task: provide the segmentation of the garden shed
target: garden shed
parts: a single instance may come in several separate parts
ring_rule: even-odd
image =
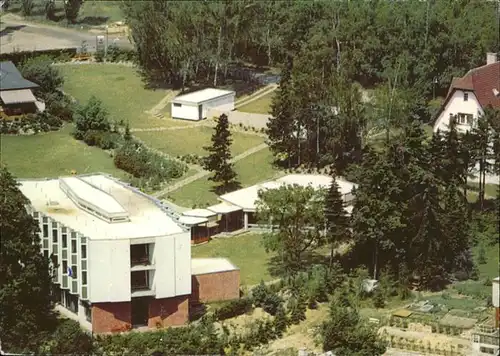
[[[207,88],[202,90],[178,96],[171,101],[171,115],[173,119],[180,119],[194,121],[206,119],[209,114],[210,110],[221,112],[226,112],[234,110],[235,92],[231,91],[211,88]]]

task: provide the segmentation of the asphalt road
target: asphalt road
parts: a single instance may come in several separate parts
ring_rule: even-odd
[[[88,52],[95,52],[96,48],[96,34],[81,30],[75,30],[39,24],[29,23],[21,20],[9,18],[8,16],[2,16],[0,27],[0,53],[8,53],[16,51],[22,51],[41,50],[67,48],[75,47],[80,48],[85,40]],[[108,44],[116,43],[120,48],[133,48],[126,36],[117,36],[115,33],[108,35]],[[106,37],[105,32],[102,36]]]

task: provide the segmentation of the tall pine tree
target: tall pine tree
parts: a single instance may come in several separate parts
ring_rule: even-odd
[[[230,162],[232,158],[230,148],[232,143],[231,134],[229,130],[229,122],[226,115],[222,114],[218,119],[211,139],[212,145],[203,148],[210,154],[205,159],[203,164],[205,169],[213,173],[213,176],[209,177],[210,180],[218,184],[215,191],[219,194],[223,194],[238,188],[239,184],[237,180],[237,176],[233,168],[233,164]]]
[[[345,209],[345,204],[341,193],[340,193],[338,184],[334,173],[332,173],[332,182],[325,198],[325,215],[327,236],[327,240],[330,246],[330,270],[333,266],[334,262],[334,252],[341,242],[348,241],[351,234],[349,229],[350,225],[350,220],[346,210]]]
[[[34,350],[40,340],[43,332],[51,328],[55,319],[52,312],[51,291],[51,278],[49,260],[41,254],[41,247],[37,224],[25,209],[28,202],[19,189],[16,180],[3,166],[0,170],[0,196],[2,200],[0,206],[0,319],[0,335],[3,348],[11,351],[20,350]]]

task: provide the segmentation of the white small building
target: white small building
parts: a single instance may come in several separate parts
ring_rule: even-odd
[[[207,118],[211,110],[221,112],[228,112],[234,110],[235,92],[231,91],[211,88],[207,88],[202,90],[178,96],[171,101],[171,115],[173,119],[181,119],[193,121],[199,121]]]
[[[483,114],[486,107],[500,108],[500,65],[496,53],[487,53],[486,65],[472,69],[461,78],[453,78],[447,95],[443,103],[436,116],[434,124],[434,133],[438,130],[443,131],[449,130],[450,118],[457,117],[457,131],[462,132],[470,131],[477,120]]]
[[[192,239],[193,243],[208,241],[209,237],[217,233],[225,233],[243,229],[245,230],[266,228],[259,225],[256,217],[257,203],[259,199],[259,190],[277,189],[284,185],[296,185],[304,187],[310,186],[316,189],[328,189],[331,184],[332,178],[326,175],[312,174],[290,174],[275,180],[264,182],[245,188],[219,196],[220,203],[203,209],[195,209],[183,212],[183,216],[178,220],[181,222],[192,227]],[[358,186],[337,176],[336,180],[346,206],[345,209],[349,215],[352,213],[354,199],[353,190]]]

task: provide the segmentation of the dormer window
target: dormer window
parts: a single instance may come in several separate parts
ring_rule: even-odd
[[[463,95],[463,97],[464,101],[468,101],[468,92],[464,92]]]

